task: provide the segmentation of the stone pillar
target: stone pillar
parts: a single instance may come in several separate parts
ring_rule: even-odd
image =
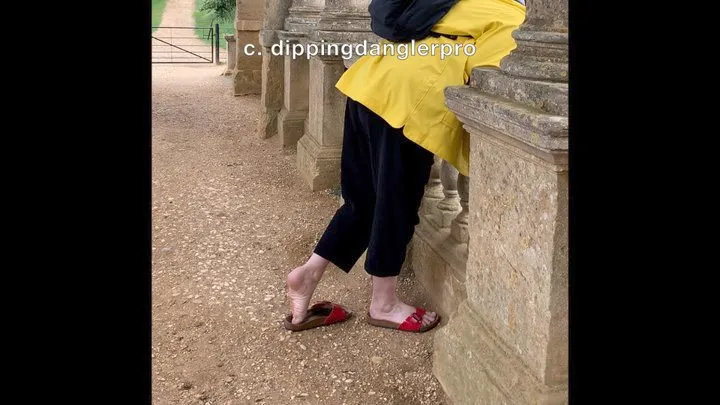
[[[446,103],[464,124],[470,135],[469,249],[466,270],[466,297],[446,326],[435,334],[434,373],[454,404],[560,405],[568,403],[568,171],[567,0],[529,0],[526,22],[513,34],[519,47],[501,62],[501,69],[474,69],[469,85],[445,89]]]
[[[261,83],[261,102],[262,110],[258,125],[258,136],[263,139],[274,136],[277,132],[277,118],[283,102],[284,72],[284,60],[282,56],[276,56],[272,54],[271,49],[272,45],[279,42],[278,31],[282,30],[292,0],[265,0],[263,25],[259,35],[259,41],[262,48]]]
[[[339,184],[340,158],[341,154],[345,96],[333,87],[344,71],[343,63],[341,57],[327,56],[312,56],[309,63],[309,92],[310,102],[307,121],[307,130],[297,144],[297,163],[300,174],[313,191],[327,189]]]
[[[325,55],[312,56],[309,65],[309,106],[306,131],[297,144],[297,156],[298,168],[302,177],[313,191],[330,188],[339,184],[345,97],[334,86],[346,68],[341,54],[329,54]],[[358,43],[365,39],[374,40],[375,36],[370,33],[368,8],[369,0],[326,0],[324,8],[317,26],[308,32],[308,41],[329,50],[328,44]]]
[[[236,68],[233,78],[233,89],[236,96],[252,94],[261,94],[262,69],[262,53],[259,41],[259,34],[262,24],[264,8],[263,0],[236,0],[236,17],[235,22],[236,36]],[[253,44],[253,52],[246,52],[251,49],[245,47],[249,44]]]
[[[283,106],[278,117],[278,133],[280,137],[280,143],[282,147],[296,147],[298,140],[304,135],[309,101],[309,60],[305,55],[295,58],[290,55],[284,55],[284,89]],[[314,28],[320,19],[324,4],[324,0],[294,0],[285,21],[285,30],[279,32],[279,38],[292,49],[295,44],[307,45],[307,33]]]
[[[293,59],[292,56],[286,55],[284,61],[284,89],[283,106],[278,117],[278,132],[282,147],[295,147],[298,141],[303,135],[308,112],[309,98],[309,60],[303,57]],[[287,42],[291,44],[296,42]]]
[[[225,39],[227,44],[227,52],[228,52],[226,69],[223,73],[223,75],[232,75],[234,71],[236,64],[236,41],[234,35],[225,35]]]

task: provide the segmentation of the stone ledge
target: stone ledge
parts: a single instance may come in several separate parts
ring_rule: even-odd
[[[370,23],[370,16],[366,10],[361,11],[343,10],[327,10],[326,8],[322,14],[322,18],[318,22],[317,29],[323,31],[361,32],[371,32]]]
[[[468,86],[452,86],[445,88],[446,104],[457,116],[471,134],[486,128],[490,128],[502,133],[547,154],[567,153],[568,147],[568,117],[547,114],[540,110],[497,96],[482,92]],[[468,126],[476,128],[477,131],[469,130]]]
[[[346,31],[324,30],[316,29],[318,30],[313,30],[308,33],[308,39],[313,42],[328,44],[338,44],[340,47],[343,44],[356,44],[365,41],[369,44],[374,43],[379,43],[381,39],[373,33],[369,31]]]
[[[551,82],[535,80],[519,80],[515,77],[504,74],[497,68],[474,68],[471,74],[470,87],[482,92],[502,97],[524,104],[553,115],[568,116],[568,85],[564,83]]]
[[[317,23],[317,20],[313,21],[286,21],[284,28],[285,32],[286,31],[301,33],[306,34],[316,27]]]
[[[279,113],[282,118],[287,121],[304,121],[307,117],[308,111],[307,109],[303,110],[291,110],[293,111],[288,110],[283,106]]]
[[[309,18],[319,17],[323,12],[323,7],[299,6],[292,5],[288,11],[288,17],[286,17],[286,21],[289,18],[294,18],[299,19],[304,17]]]
[[[544,31],[545,28],[535,27],[526,23],[512,33],[518,47],[500,62],[500,68],[504,73],[517,77],[559,82],[567,82],[568,76],[568,32]]]
[[[278,31],[277,34],[278,39],[284,41],[285,44],[289,44],[302,43],[302,40],[306,38],[307,34],[304,32],[300,32],[288,31],[284,30],[282,31]]]

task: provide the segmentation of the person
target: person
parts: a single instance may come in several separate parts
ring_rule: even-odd
[[[404,58],[393,55],[366,55],[357,60],[339,79],[335,87],[347,96],[341,162],[341,188],[344,204],[338,209],[308,260],[287,275],[287,291],[291,312],[285,319],[286,329],[298,330],[345,321],[353,312],[339,304],[323,301],[309,307],[311,298],[329,262],[348,273],[366,249],[365,271],[372,276],[372,296],[367,315],[369,324],[412,332],[424,332],[436,326],[441,319],[437,313],[402,302],[397,295],[398,278],[415,225],[419,222],[418,212],[435,154],[453,165],[464,175],[469,175],[469,136],[455,115],[446,106],[443,92],[446,87],[467,84],[473,67],[498,65],[516,46],[511,34],[525,19],[525,7],[520,0],[459,0],[432,29],[432,35],[416,42],[415,46],[425,43],[430,48],[440,49],[441,44],[462,45],[463,50],[475,48],[475,53],[461,51],[441,58],[440,52],[410,55]]]

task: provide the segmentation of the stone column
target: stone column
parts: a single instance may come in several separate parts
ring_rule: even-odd
[[[474,69],[469,85],[446,89],[446,103],[464,124],[470,135],[469,251],[466,272],[467,297],[445,327],[435,334],[434,373],[454,404],[560,405],[568,403],[568,171],[567,0],[529,0],[526,22],[513,34],[519,47],[501,62],[501,69]]]
[[[262,62],[261,49],[259,41],[259,34],[262,24],[264,8],[263,0],[236,0],[236,17],[235,22],[236,36],[236,69],[233,78],[233,89],[236,96],[252,94],[261,94],[262,66]],[[246,45],[251,44],[254,46],[254,52],[250,52],[246,53]]]
[[[259,35],[259,41],[262,48],[261,83],[261,102],[262,110],[258,126],[258,136],[263,139],[274,136],[277,132],[277,117],[282,106],[284,81],[284,60],[282,56],[272,54],[271,46],[279,42],[278,31],[282,30],[292,0],[265,0],[263,25]]]
[[[309,65],[309,105],[306,131],[298,142],[297,149],[298,168],[302,177],[313,191],[330,188],[339,184],[345,98],[335,87],[337,81],[345,70],[344,61],[341,54],[327,54],[327,51],[325,55],[312,56]],[[365,39],[373,40],[374,36],[369,29],[369,15],[367,11],[369,0],[326,0],[321,18],[316,27],[308,32],[308,41],[329,50],[328,44],[358,43]]]
[[[304,55],[294,58],[290,55],[284,55],[284,89],[283,106],[278,117],[278,133],[280,137],[280,143],[282,147],[296,147],[298,140],[304,135],[306,119],[308,114],[309,94],[309,59]],[[279,38],[292,49],[295,44],[307,45],[307,32],[314,28],[320,19],[324,4],[324,0],[294,0],[285,21],[285,30],[279,32]]]
[[[309,96],[309,60],[303,57],[293,59],[291,56],[286,55],[284,59],[284,90],[283,105],[278,117],[278,133],[280,137],[280,143],[282,147],[295,147],[298,141],[303,135],[308,112]],[[288,40],[287,43],[292,44],[297,43],[297,41]]]

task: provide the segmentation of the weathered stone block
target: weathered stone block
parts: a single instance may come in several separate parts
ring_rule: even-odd
[[[433,360],[433,372],[454,405],[568,405],[567,383],[549,387],[537,378],[527,367],[519,357],[512,355],[513,348],[503,343],[487,326],[481,316],[467,306],[467,302],[462,302],[448,325],[438,330],[435,337]]]
[[[258,32],[246,31],[238,31],[236,35],[236,51],[237,53],[235,74],[233,76],[233,89],[236,96],[252,94],[261,94],[262,84],[262,57],[259,51],[261,49],[258,38]],[[253,44],[255,52],[251,55],[246,54],[244,46],[248,44]]]
[[[548,383],[553,383],[567,378],[567,358],[555,356],[551,364],[547,361],[556,345],[567,348],[567,171],[522,150],[518,150],[491,136],[471,136],[471,180],[469,233],[476,236],[469,253],[467,280],[468,305],[485,318],[489,327],[517,353],[521,354],[534,374]]]

